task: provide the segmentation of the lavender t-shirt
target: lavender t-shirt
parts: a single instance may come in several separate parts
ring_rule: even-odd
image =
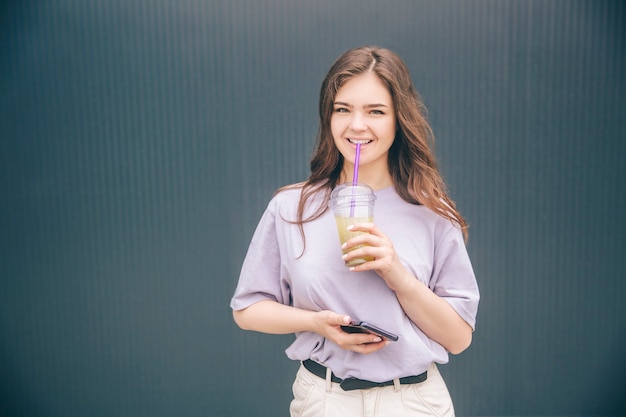
[[[354,319],[370,322],[399,336],[399,340],[374,353],[366,355],[344,350],[334,343],[313,332],[300,332],[285,352],[293,360],[311,359],[328,367],[340,378],[354,377],[379,382],[422,373],[433,363],[447,363],[449,354],[441,345],[428,338],[405,314],[394,293],[374,271],[350,272],[344,265],[335,220],[330,211],[317,220],[305,224],[306,251],[298,226],[288,222],[295,219],[300,193],[299,188],[280,192],[272,198],[257,227],[242,267],[237,288],[230,304],[233,310],[241,310],[261,300],[273,300],[299,308],[316,311],[327,310],[349,315]],[[479,291],[470,260],[459,228],[424,206],[410,204],[401,199],[393,187],[376,191],[374,221],[378,228],[390,238],[402,263],[413,275],[450,304],[467,323],[474,328],[479,299]],[[321,201],[314,200],[310,210]]]

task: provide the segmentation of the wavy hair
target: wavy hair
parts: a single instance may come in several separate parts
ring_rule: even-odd
[[[335,146],[330,125],[334,102],[337,92],[345,82],[357,75],[370,72],[376,75],[387,87],[392,97],[398,129],[388,155],[388,165],[395,189],[402,199],[412,204],[423,205],[459,226],[467,240],[467,223],[456,208],[454,201],[449,197],[445,183],[439,172],[434,154],[431,149],[434,145],[434,136],[426,116],[426,108],[414,87],[407,67],[398,55],[388,49],[372,46],[364,46],[346,51],[332,65],[321,85],[319,101],[319,114],[320,122],[313,154],[310,164],[310,176],[305,182],[280,188],[277,192],[291,188],[302,188],[295,224],[299,226],[301,235],[305,240],[303,224],[321,217],[328,209],[328,201],[332,190],[338,183],[343,166],[344,158]],[[325,192],[323,202],[309,217],[304,218],[305,207],[313,195],[319,192]]]

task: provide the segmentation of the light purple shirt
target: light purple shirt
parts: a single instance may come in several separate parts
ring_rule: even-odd
[[[313,332],[300,332],[285,353],[292,360],[311,359],[328,367],[340,378],[354,377],[379,382],[422,373],[433,363],[447,363],[449,354],[441,345],[428,338],[406,315],[393,292],[375,272],[350,272],[343,262],[335,219],[330,211],[316,221],[305,223],[306,249],[301,257],[303,242],[297,226],[285,220],[295,220],[300,189],[281,192],[272,198],[257,227],[244,261],[236,290],[230,305],[233,310],[241,310],[261,300],[273,300],[299,308],[316,311],[329,310],[371,323],[398,335],[399,339],[376,352],[366,355],[344,350],[334,343]],[[479,299],[479,291],[470,260],[459,228],[424,206],[410,204],[401,199],[393,187],[376,191],[374,222],[391,240],[402,263],[413,275],[450,304],[469,325],[474,329]],[[320,200],[314,200],[314,204],[320,204]]]

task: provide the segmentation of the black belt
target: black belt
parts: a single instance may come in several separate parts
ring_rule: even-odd
[[[392,380],[379,383],[355,378],[351,378],[343,379],[339,378],[333,373],[331,376],[331,381],[340,384],[341,388],[345,391],[364,389],[394,385],[394,381]],[[320,364],[309,359],[302,362],[303,366],[310,372],[319,377],[325,379],[326,377],[327,368]],[[427,372],[422,372],[424,373],[414,376],[405,377],[398,379],[401,385],[412,384],[424,382],[427,378]]]

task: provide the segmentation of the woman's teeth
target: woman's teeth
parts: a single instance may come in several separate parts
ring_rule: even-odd
[[[367,144],[372,142],[372,140],[364,140],[350,139],[349,137],[348,141],[353,144],[360,144],[362,145]]]

